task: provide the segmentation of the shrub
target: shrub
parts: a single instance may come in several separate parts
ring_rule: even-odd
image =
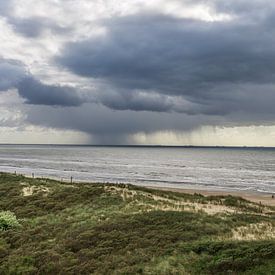
[[[1,211],[0,214],[0,230],[6,230],[14,228],[21,226],[20,225],[14,213],[10,211]]]

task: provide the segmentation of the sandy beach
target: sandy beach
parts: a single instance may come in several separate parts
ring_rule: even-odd
[[[249,192],[239,191],[223,191],[219,190],[215,191],[216,190],[207,191],[209,190],[189,189],[176,188],[162,187],[148,186],[149,188],[163,190],[177,192],[192,194],[197,193],[201,194],[205,196],[212,196],[227,195],[238,196],[250,201],[258,203],[261,203],[270,206],[275,206],[275,198],[272,198],[272,194],[270,193]]]

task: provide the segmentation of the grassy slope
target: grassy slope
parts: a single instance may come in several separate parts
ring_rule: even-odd
[[[7,174],[0,174],[0,211],[9,210],[15,213],[21,224],[20,228],[0,232],[0,274],[134,274],[138,273],[153,274],[275,274],[275,225],[274,210],[233,197],[204,197],[200,195],[190,195],[140,188],[129,185],[77,184],[72,185],[51,180],[33,179]],[[23,196],[23,189],[32,187],[33,195]],[[219,207],[228,213],[219,212]]]

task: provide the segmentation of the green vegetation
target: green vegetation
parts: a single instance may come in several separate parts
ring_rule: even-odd
[[[0,230],[6,230],[18,227],[20,226],[19,222],[18,222],[16,217],[13,212],[7,211],[3,211],[1,212],[0,213]]]
[[[96,184],[80,183],[69,184],[47,179],[34,179],[3,173],[0,176],[0,230],[0,274],[275,274],[275,212],[273,208],[249,202],[241,198],[229,196],[205,197],[199,194],[192,195],[155,190],[129,185]]]

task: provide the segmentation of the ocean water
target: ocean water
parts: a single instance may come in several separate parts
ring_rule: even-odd
[[[215,190],[242,190],[275,193],[275,149],[262,148],[200,148],[166,147],[102,147],[86,146],[20,145],[0,145],[0,171],[9,172],[15,172],[31,176],[32,172],[37,177],[47,177],[68,180],[72,177],[74,181],[129,183],[146,186],[157,186],[177,188],[185,188]]]

